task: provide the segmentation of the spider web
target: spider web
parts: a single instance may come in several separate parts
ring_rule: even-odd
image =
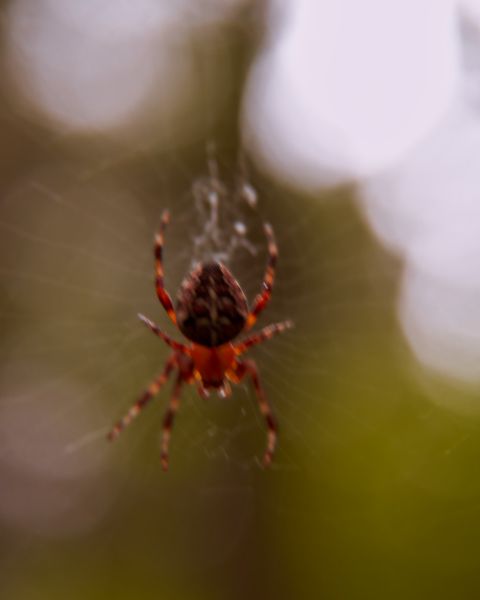
[[[242,154],[237,132],[239,95],[253,41],[240,14],[233,30],[212,32],[194,46],[201,73],[201,94],[188,138],[143,144],[54,133],[13,108],[8,97],[2,103],[1,124],[5,137],[12,142],[12,156],[4,157],[0,219],[1,335],[0,464],[0,589],[4,598],[68,597],[157,597],[160,589],[168,597],[244,597],[249,589],[254,597],[306,595],[311,588],[330,597],[351,597],[352,589],[374,590],[393,583],[395,568],[406,574],[397,596],[404,599],[419,568],[427,590],[437,589],[432,579],[440,566],[446,573],[437,585],[458,585],[458,574],[477,568],[480,558],[475,541],[479,493],[476,477],[478,424],[436,406],[418,382],[417,369],[398,326],[395,310],[402,265],[375,242],[356,205],[356,190],[348,186],[310,197],[279,187],[260,175]],[[164,209],[172,211],[164,246],[165,285],[172,297],[194,262],[213,257],[227,263],[251,302],[261,288],[268,253],[262,224],[271,222],[280,249],[273,297],[254,329],[290,318],[295,328],[251,351],[279,424],[279,445],[268,472],[261,467],[266,441],[266,427],[250,383],[234,386],[232,398],[201,400],[193,387],[185,387],[172,431],[169,473],[162,473],[157,441],[172,382],[111,445],[104,436],[160,371],[170,350],[137,319],[143,313],[176,339],[181,339],[156,298],[153,282],[153,237]],[[233,74],[222,80],[215,70],[226,60]],[[351,573],[351,582],[342,582],[341,568]],[[384,573],[375,572],[378,560],[383,560]],[[356,571],[368,573],[365,583]]]

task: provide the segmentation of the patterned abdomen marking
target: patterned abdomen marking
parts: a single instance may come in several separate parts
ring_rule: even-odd
[[[246,298],[238,283],[224,265],[212,262],[204,264],[199,264],[185,279],[179,292],[176,314],[179,329],[190,341],[204,346],[213,347],[227,343],[238,335],[245,325],[249,312]]]

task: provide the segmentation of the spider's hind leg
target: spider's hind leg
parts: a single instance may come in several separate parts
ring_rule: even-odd
[[[236,370],[230,369],[226,371],[226,375],[231,382],[240,383],[247,374],[250,376],[254,385],[260,409],[266,420],[268,428],[267,448],[263,462],[265,468],[269,465],[274,454],[277,441],[277,433],[278,429],[273,411],[266,397],[261,381],[260,374],[255,362],[252,360],[241,361],[237,360]]]
[[[128,412],[114,427],[110,432],[107,437],[108,440],[112,441],[116,439],[124,429],[152,399],[160,390],[162,386],[166,381],[172,370],[176,364],[176,359],[174,354],[168,359],[163,372],[150,386],[131,408]]]
[[[163,427],[162,431],[161,450],[162,466],[164,471],[168,470],[168,450],[172,424],[180,403],[180,394],[183,380],[181,374],[179,374],[170,400],[169,407],[166,412],[164,419]]]

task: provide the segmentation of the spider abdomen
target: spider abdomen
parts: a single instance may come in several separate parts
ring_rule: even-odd
[[[185,279],[178,293],[176,314],[179,330],[192,342],[209,347],[214,347],[227,343],[238,335],[244,327],[248,316],[248,304],[244,294],[236,280],[224,265],[215,262],[199,263]]]

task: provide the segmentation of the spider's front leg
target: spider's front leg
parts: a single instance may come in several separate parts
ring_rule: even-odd
[[[260,374],[255,362],[252,360],[241,361],[237,360],[237,366],[236,370],[229,370],[225,373],[229,380],[235,383],[240,383],[247,373],[251,377],[259,403],[260,409],[266,420],[268,428],[267,448],[263,463],[266,468],[269,465],[274,454],[277,441],[277,433],[278,429],[273,411],[267,399],[261,383]]]
[[[172,425],[180,403],[180,394],[183,383],[190,384],[195,381],[195,375],[194,362],[191,356],[181,351],[175,351],[175,363],[179,370],[177,379],[173,390],[168,409],[165,414],[162,431],[161,450],[162,466],[165,472],[168,468],[168,451]]]
[[[251,328],[258,318],[259,315],[268,304],[270,300],[273,286],[275,271],[275,267],[278,253],[274,235],[271,225],[265,223],[264,228],[268,243],[268,248],[269,254],[268,256],[267,267],[264,278],[263,286],[263,290],[255,299],[250,310],[244,330],[245,331]]]
[[[156,272],[155,283],[156,291],[159,299],[162,305],[175,325],[177,325],[176,314],[170,297],[164,287],[163,276],[163,262],[162,258],[163,250],[164,232],[169,220],[169,212],[167,209],[163,214],[159,230],[155,237],[154,251]]]

